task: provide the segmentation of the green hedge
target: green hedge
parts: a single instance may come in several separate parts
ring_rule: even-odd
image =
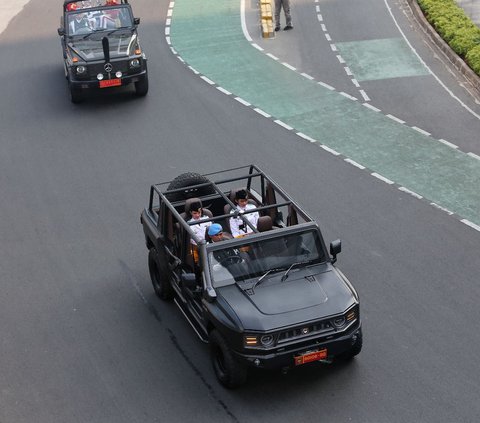
[[[418,0],[418,3],[426,18],[439,34],[462,59],[480,76],[480,28],[475,25],[465,13],[463,9],[457,5],[454,0]]]

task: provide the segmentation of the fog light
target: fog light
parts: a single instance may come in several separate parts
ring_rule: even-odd
[[[117,78],[121,78],[122,76],[122,72],[121,71],[117,71],[115,74],[115,75]]]
[[[84,66],[77,66],[76,69],[77,74],[81,74],[85,73],[86,69],[86,67]]]
[[[98,75],[97,73],[97,80],[103,80],[104,77],[103,74],[99,73]]]

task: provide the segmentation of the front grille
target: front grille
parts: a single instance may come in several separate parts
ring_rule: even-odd
[[[294,328],[284,331],[279,333],[278,341],[278,345],[287,342],[298,339],[305,338],[318,335],[326,335],[335,332],[335,328],[332,322],[328,319]]]
[[[128,62],[126,59],[121,61],[117,61],[109,62],[112,64],[113,68],[110,74],[114,77],[116,71],[120,71],[124,74],[127,74],[129,70]],[[106,75],[105,69],[104,68],[105,62],[100,62],[102,63],[88,64],[88,72],[89,76],[93,78],[100,73]]]

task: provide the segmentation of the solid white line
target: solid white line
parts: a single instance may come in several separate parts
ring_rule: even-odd
[[[246,24],[245,11],[245,0],[241,0],[240,8],[241,10],[241,24],[242,30],[247,41],[251,42],[253,41],[252,38],[248,32]]]
[[[480,156],[479,156],[474,153],[471,152],[467,153],[467,155],[475,159],[480,160]]]
[[[420,195],[402,186],[398,188],[399,190],[408,194],[409,194],[418,199],[422,199],[423,197]]]
[[[395,121],[402,124],[406,124],[404,123],[406,122],[392,115],[388,114],[386,116]]]
[[[413,47],[400,27],[397,21],[394,16],[390,6],[387,0],[383,0],[398,30],[410,48],[420,61],[423,65],[444,89],[448,92],[450,96],[460,103],[461,106],[478,119],[480,120],[480,115],[476,113],[472,110],[456,96],[454,94],[437,76],[428,66]]]
[[[363,103],[364,106],[376,112],[380,112],[381,110],[368,103]]]
[[[359,91],[364,99],[366,101],[370,101],[370,99],[364,90],[359,90]]]
[[[340,153],[333,149],[325,145],[322,144],[319,146],[328,152],[336,156],[340,155]]]
[[[347,158],[345,159],[344,160],[344,161],[349,163],[354,166],[362,170],[366,169],[365,168],[364,166],[358,163],[351,159]]]
[[[351,99],[352,100],[357,101],[357,98],[354,97],[344,92],[340,92],[340,94],[347,98]]]
[[[279,59],[277,57],[270,53],[265,54],[274,60],[278,61]]]
[[[462,219],[461,222],[474,229],[480,232],[480,226],[477,225],[466,219]]]
[[[275,120],[274,122],[279,125],[288,130],[292,130],[294,129],[285,123],[279,120]]]
[[[394,184],[394,182],[387,178],[375,172],[373,173],[371,173],[371,175],[380,180],[388,184]]]
[[[301,73],[301,75],[310,80],[314,80],[315,79],[311,76],[305,73]]]
[[[428,132],[415,126],[412,126],[412,129],[416,130],[418,132],[423,134],[427,136],[431,136],[432,135]]]
[[[219,86],[216,87],[216,88],[223,93],[227,95],[231,95],[232,93],[225,89]]]
[[[304,139],[313,143],[314,143],[318,142],[314,139],[301,132],[297,132],[297,135]]]
[[[288,68],[294,71],[296,71],[296,68],[289,64],[285,62],[282,62],[282,66],[283,65]]]
[[[318,82],[318,84],[328,89],[333,91],[334,89],[335,91],[335,88],[323,82]]]
[[[245,100],[239,97],[235,97],[235,100],[246,106],[251,106],[251,104]]]
[[[216,84],[211,80],[205,76],[203,75],[202,74],[201,79],[202,79],[206,82],[211,85],[212,85]]]
[[[258,50],[262,52],[265,50],[262,48],[262,47],[255,43],[252,43],[252,46]]]
[[[457,149],[458,149],[458,146],[450,142],[443,139],[439,139],[438,141],[452,148]]]
[[[272,116],[262,110],[258,108],[254,108],[253,110],[265,117],[268,118],[269,118],[271,117]]]

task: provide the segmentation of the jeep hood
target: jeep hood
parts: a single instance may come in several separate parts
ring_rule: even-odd
[[[280,327],[322,318],[343,312],[357,301],[348,286],[335,270],[330,270],[317,273],[313,272],[307,276],[302,272],[303,277],[297,277],[291,274],[288,279],[282,282],[280,280],[281,275],[271,280],[263,282],[254,289],[254,293],[249,293],[237,285],[231,285],[217,289],[217,294],[223,298],[235,312],[245,329],[256,330],[270,330]]]
[[[108,34],[108,32],[103,32],[95,33],[84,39],[82,37],[70,39],[68,45],[77,55],[87,62],[104,60],[105,57],[103,49],[102,40],[106,35],[109,43],[110,60],[120,57],[129,56],[132,43],[136,40],[136,31],[128,29]]]

